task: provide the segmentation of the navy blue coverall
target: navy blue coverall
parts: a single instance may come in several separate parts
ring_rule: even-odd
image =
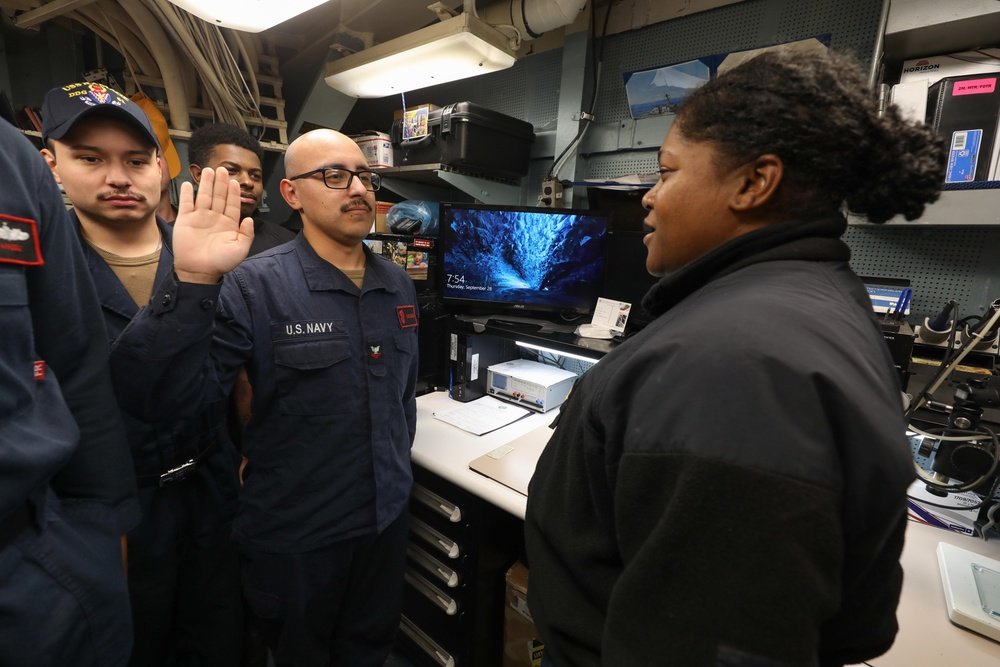
[[[123,416],[138,483],[138,496],[143,515],[141,523],[128,534],[129,584],[136,638],[132,666],[190,664],[221,666],[239,664],[242,636],[242,605],[240,595],[238,550],[231,536],[238,495],[238,455],[228,437],[225,421],[227,402],[219,398],[197,405],[190,416],[182,417],[166,412],[155,419],[139,420],[125,412]],[[81,234],[80,243],[99,296],[107,328],[109,347],[140,309],[111,268],[97,252],[84,242]],[[163,241],[156,277],[156,285],[172,273],[171,227],[161,220],[157,222]],[[209,454],[200,461],[196,470],[181,480],[160,487],[159,475],[209,450]]]
[[[415,432],[418,318],[414,285],[402,269],[365,248],[366,272],[361,290],[343,273],[319,257],[302,234],[293,241],[247,259],[218,285],[179,284],[169,277],[115,345],[111,363],[124,409],[146,415],[178,410],[229,394],[237,370],[245,364],[253,392],[250,420],[244,434],[243,453],[248,458],[235,532],[244,558],[244,591],[258,618],[271,622],[263,629],[279,664],[329,664],[332,645],[335,664],[382,665],[398,621],[406,537],[406,511],[412,479],[409,454]],[[346,618],[336,619],[342,600]],[[384,560],[378,561],[369,549],[379,550]]]
[[[139,520],[134,480],[122,425],[108,373],[106,335],[96,295],[57,186],[38,151],[8,123],[0,122],[0,339],[0,665],[44,667],[125,666],[132,647],[132,629],[119,538]]]

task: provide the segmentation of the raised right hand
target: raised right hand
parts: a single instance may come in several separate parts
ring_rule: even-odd
[[[217,283],[223,275],[240,264],[247,255],[254,236],[253,219],[248,217],[240,221],[240,191],[238,182],[230,179],[228,171],[221,167],[217,169],[206,168],[202,171],[200,184],[196,197],[191,182],[182,183],[173,236],[174,268],[180,282]]]

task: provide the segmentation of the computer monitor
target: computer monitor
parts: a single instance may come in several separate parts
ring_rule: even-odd
[[[551,312],[577,315],[591,313],[602,293],[609,214],[601,211],[497,205],[441,203],[440,261],[442,298],[448,303],[467,306],[480,312]]]

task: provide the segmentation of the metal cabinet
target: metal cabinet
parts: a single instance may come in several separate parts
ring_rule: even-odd
[[[397,641],[399,651],[419,667],[499,667],[502,661],[502,626],[504,595],[504,576],[507,570],[523,553],[523,522],[448,481],[418,466],[414,466],[415,481],[410,502],[410,532],[407,550],[402,619]]]

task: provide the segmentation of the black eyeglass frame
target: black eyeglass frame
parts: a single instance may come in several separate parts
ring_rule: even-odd
[[[363,174],[367,174],[370,176],[372,188],[369,190],[366,186],[366,190],[370,192],[375,192],[379,190],[381,186],[381,175],[375,172],[368,170],[354,171],[349,169],[337,167],[322,167],[288,178],[288,180],[296,180],[313,176],[318,173],[322,175],[324,186],[330,189],[348,189],[351,185],[355,177],[359,177]],[[350,176],[345,185],[341,187],[330,186],[327,180],[327,171],[337,171],[349,173]]]

